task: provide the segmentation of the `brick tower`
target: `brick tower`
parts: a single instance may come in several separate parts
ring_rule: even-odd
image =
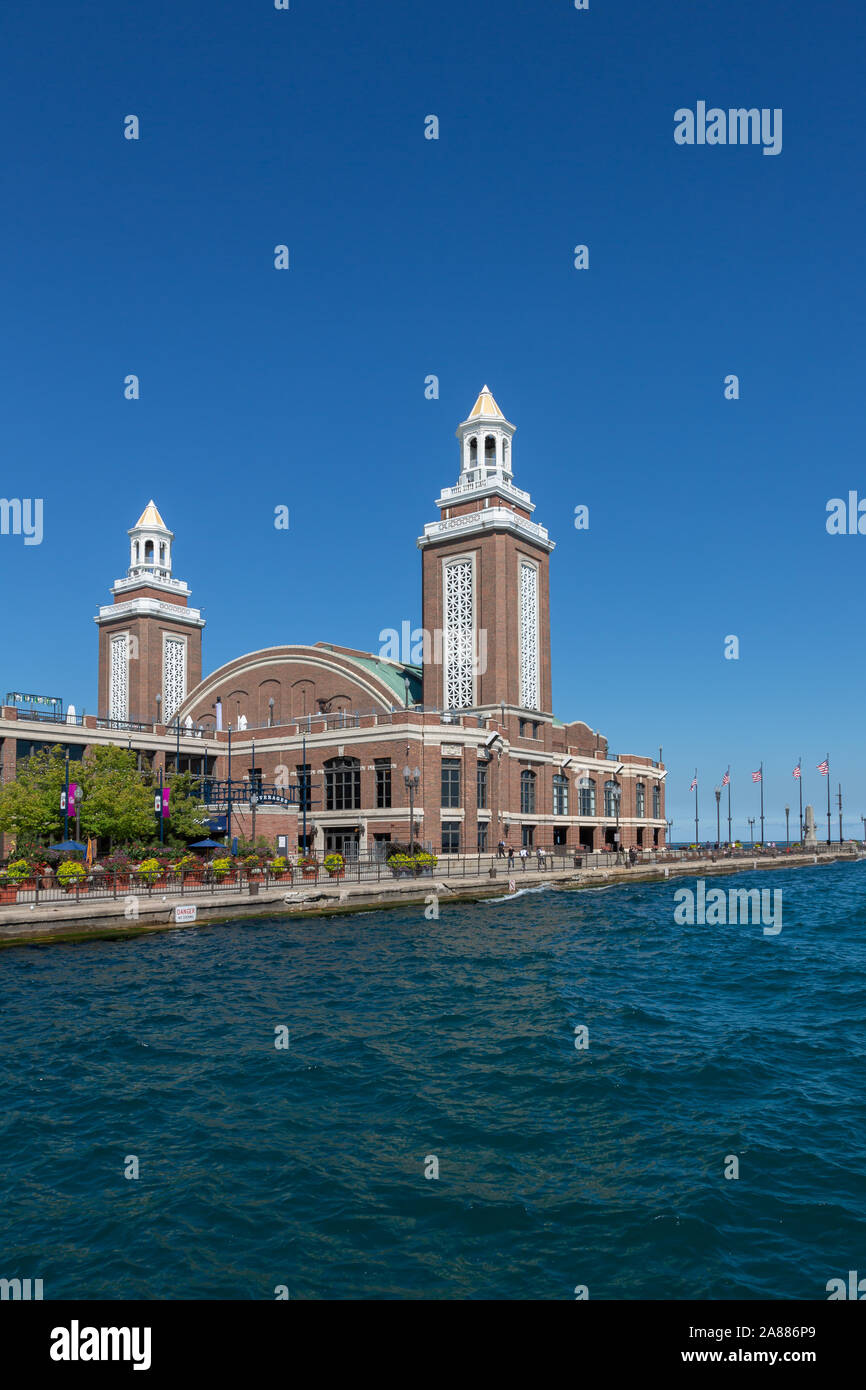
[[[549,557],[554,546],[544,528],[530,519],[535,508],[528,493],[514,486],[512,467],[513,426],[505,418],[485,384],[468,418],[456,430],[460,446],[460,474],[456,486],[444,489],[436,502],[441,519],[426,526],[418,544],[422,552],[423,625],[431,643],[423,671],[423,703],[431,708],[490,712],[504,704],[508,710],[552,719],[550,666]]]
[[[95,620],[99,627],[98,713],[118,721],[169,724],[188,691],[200,682],[202,666],[201,645],[204,622],[199,610],[188,607],[190,590],[183,581],[172,578],[171,547],[174,539],[151,499],[135,526],[130,529],[130,562],[126,578],[115,581],[112,587],[113,604],[101,607]]]

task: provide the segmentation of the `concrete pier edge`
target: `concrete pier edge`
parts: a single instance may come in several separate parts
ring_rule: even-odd
[[[191,905],[191,896],[166,895],[157,902],[145,898],[137,919],[127,919],[122,898],[89,901],[85,915],[80,906],[16,904],[0,907],[0,947],[132,938],[167,931],[185,930],[240,920],[281,917],[287,920],[328,917],[410,906],[423,906],[432,892],[438,895],[441,905],[476,902],[509,896],[509,876],[518,888],[550,884],[553,889],[575,890],[632,883],[673,883],[692,878],[735,874],[744,872],[767,871],[864,860],[866,852],[827,851],[734,860],[706,860],[603,869],[513,872],[495,880],[475,877],[413,880],[410,888],[405,880],[383,885],[315,886],[296,903],[286,903],[287,884],[252,897],[238,893],[198,895],[192,900],[198,909],[195,923],[173,922],[174,907]]]

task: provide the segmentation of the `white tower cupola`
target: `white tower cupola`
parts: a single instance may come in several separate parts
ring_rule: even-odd
[[[163,582],[171,580],[171,546],[174,536],[166,526],[153,500],[151,499],[134,527],[129,530],[130,544],[130,564],[128,570],[128,579],[155,579]]]
[[[460,442],[461,472],[459,482],[470,486],[483,484],[497,479],[508,483],[512,482],[512,440],[516,427],[506,420],[486,384],[482,389],[468,418],[458,426],[457,435]]]

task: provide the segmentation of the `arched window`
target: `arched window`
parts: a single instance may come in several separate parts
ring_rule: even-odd
[[[146,564],[152,564],[154,557],[154,544],[152,540],[147,540],[145,543],[144,558]]]
[[[471,468],[477,466],[478,452],[478,442],[477,437],[474,436],[469,439],[469,464]]]
[[[568,815],[568,778],[560,773],[553,776],[553,815]]]
[[[646,813],[646,791],[644,782],[636,782],[636,805],[635,814],[637,818],[643,818]]]
[[[138,564],[139,558],[139,541],[134,541],[133,546],[134,562]]]
[[[486,436],[484,443],[484,459],[485,467],[490,468],[495,468],[496,464],[496,440],[494,436]]]
[[[160,543],[159,550],[159,557],[160,563],[162,566],[165,562],[165,549],[166,551],[165,543]]]
[[[594,780],[588,777],[582,777],[578,783],[579,793],[579,814],[583,817],[596,816],[596,784]]]
[[[621,791],[619,784],[614,780],[606,780],[604,787],[604,813],[605,817],[615,817],[617,813]]]
[[[361,802],[360,773],[360,761],[354,758],[338,757],[326,761],[324,765],[326,810],[360,810]]]
[[[527,768],[521,771],[520,784],[520,809],[522,814],[534,814],[536,810],[536,774]]]
[[[658,783],[654,783],[652,791],[653,819],[660,819],[661,815],[660,808],[660,787]]]

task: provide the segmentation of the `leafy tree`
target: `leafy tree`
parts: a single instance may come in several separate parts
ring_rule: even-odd
[[[136,754],[127,749],[108,745],[93,747],[82,761],[74,765],[75,772],[69,776],[80,783],[82,790],[80,824],[83,834],[107,837],[111,847],[116,843],[123,843],[151,836],[154,823],[153,794],[141,778],[136,765]]]
[[[30,846],[59,838],[65,824],[59,801],[65,784],[65,752],[61,746],[55,745],[32,754],[18,763],[16,770],[16,780],[0,785],[0,831],[15,834],[18,839]]]
[[[171,791],[167,827],[169,844],[182,845],[206,837],[208,830],[208,812],[197,791],[199,779],[188,772],[168,774],[167,782]]]

